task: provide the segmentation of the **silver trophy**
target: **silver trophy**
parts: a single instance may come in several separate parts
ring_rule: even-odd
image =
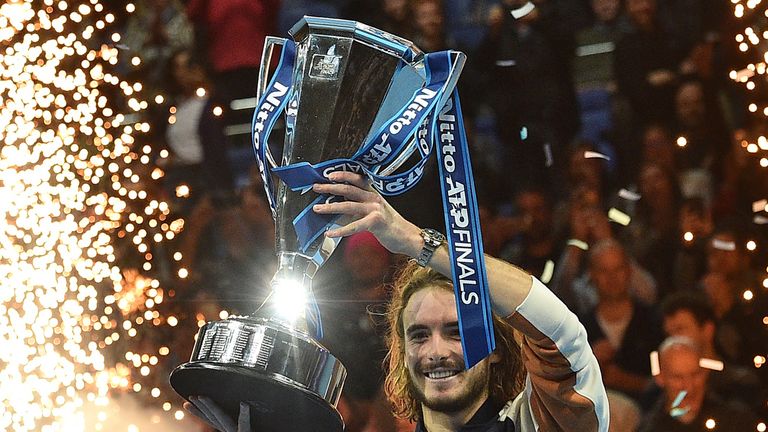
[[[208,323],[199,330],[190,361],[176,368],[170,376],[171,386],[184,397],[200,395],[210,397],[236,419],[240,401],[250,402],[252,428],[260,432],[283,431],[307,431],[330,432],[343,430],[343,421],[336,408],[346,374],[345,368],[331,353],[309,335],[302,302],[295,300],[299,316],[288,317],[280,310],[277,297],[305,298],[312,291],[312,280],[319,268],[335,249],[337,243],[321,235],[302,251],[292,221],[318,196],[312,192],[302,193],[292,191],[280,182],[275,196],[278,268],[272,282],[272,293],[266,304],[252,315]],[[283,164],[302,162],[317,163],[333,159],[351,157],[386,120],[392,117],[425,81],[423,53],[409,41],[353,21],[305,17],[290,30],[297,47],[290,107],[296,110],[287,117],[283,154]],[[262,60],[259,90],[264,91],[273,49],[284,40],[268,36]],[[391,173],[407,160],[412,148],[379,172],[383,174]]]

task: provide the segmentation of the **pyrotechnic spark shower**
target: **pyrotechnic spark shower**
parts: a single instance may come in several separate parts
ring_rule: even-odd
[[[150,375],[161,357],[168,354],[168,347],[152,347],[149,352],[116,348],[140,334],[142,326],[175,325],[176,318],[165,320],[156,309],[166,294],[157,279],[152,278],[154,246],[177,235],[184,221],[170,221],[168,204],[152,199],[149,185],[163,173],[151,167],[152,149],[147,144],[139,148],[136,137],[149,130],[149,124],[139,121],[148,102],[141,100],[141,83],[128,83],[112,72],[120,54],[113,43],[120,35],[108,39],[107,30],[116,17],[97,0],[74,2],[46,0],[7,0],[0,8],[0,300],[0,430],[29,431],[70,431],[100,429],[100,424],[85,425],[84,404],[107,406],[110,388],[147,393],[163,402],[160,389],[143,386],[132,377]],[[137,256],[135,268],[120,268],[126,256]],[[171,403],[165,402],[164,410],[171,411]]]

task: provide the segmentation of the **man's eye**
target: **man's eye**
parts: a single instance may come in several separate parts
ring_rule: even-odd
[[[425,340],[427,337],[427,333],[425,332],[413,332],[415,333],[411,333],[410,338],[411,341],[413,341],[417,342]]]

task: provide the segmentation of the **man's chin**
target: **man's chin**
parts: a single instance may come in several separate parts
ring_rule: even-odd
[[[440,395],[431,397],[427,396],[422,402],[423,405],[433,411],[445,413],[452,413],[461,411],[467,408],[470,401],[456,395]]]

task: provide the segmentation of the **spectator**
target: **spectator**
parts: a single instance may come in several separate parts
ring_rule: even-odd
[[[197,49],[204,54],[212,74],[215,101],[225,110],[226,123],[231,124],[235,121],[229,113],[231,100],[255,96],[259,70],[265,36],[276,34],[275,24],[280,7],[280,0],[190,0],[187,6],[187,12],[197,31]]]
[[[643,129],[641,135],[641,146],[642,152],[639,156],[642,161],[643,165],[656,165],[660,167],[665,171],[676,172],[678,168],[678,147],[675,142],[671,129],[662,123],[649,123]],[[630,160],[637,160],[636,156]]]
[[[198,90],[206,86],[207,81],[204,69],[190,51],[182,50],[172,55],[172,68],[171,72],[176,89],[175,101],[175,114],[171,115],[166,133],[166,141],[171,151],[165,183],[172,197],[178,185],[185,184],[191,189],[192,196],[199,197],[208,193],[217,204],[233,201],[234,181],[227,157],[226,142],[223,135],[221,120],[215,113],[212,99],[205,94],[197,94]]]
[[[765,326],[762,322],[762,316],[759,312],[763,306],[765,299],[761,292],[754,290],[760,283],[756,274],[749,266],[748,256],[743,248],[746,243],[736,231],[721,224],[714,232],[708,245],[707,254],[707,274],[701,279],[701,285],[713,308],[719,323],[716,339],[720,352],[727,361],[743,365],[752,364],[754,356],[759,354],[759,347],[765,346],[766,340]]]
[[[680,231],[678,236],[679,246],[674,266],[674,290],[693,290],[706,271],[706,257],[707,249],[713,229],[711,211],[702,198],[695,197],[684,200],[681,206],[679,217]]]
[[[631,29],[628,21],[622,12],[622,2],[618,0],[591,0],[590,2],[593,18],[591,25],[578,31],[576,35],[576,56],[574,62],[574,79],[578,90],[599,89],[615,93],[616,87],[614,78],[613,57],[613,52],[619,39]]]
[[[413,25],[411,13],[408,0],[371,0],[365,1],[359,0],[350,3],[346,11],[346,15],[351,19],[360,21],[371,26],[388,32],[407,39],[411,39],[413,34]]]
[[[635,210],[630,225],[620,234],[623,242],[642,266],[650,271],[657,284],[659,293],[661,297],[672,290],[673,282],[674,261],[677,251],[679,234],[678,229],[680,194],[675,172],[665,170],[656,165],[646,164],[640,169],[639,188],[641,198]]]
[[[536,182],[553,190],[561,185],[551,177],[559,175],[559,170],[546,171],[548,166],[563,165],[566,149],[577,131],[579,123],[571,72],[571,63],[573,56],[573,33],[563,9],[548,1],[539,3],[531,13],[519,19],[513,18],[509,11],[526,3],[518,0],[506,0],[502,3],[505,9],[502,19],[491,31],[472,59],[476,59],[472,67],[483,75],[485,90],[481,97],[492,107],[499,136],[505,148],[504,166],[508,175],[505,185],[513,195],[517,184]]]
[[[167,71],[172,67],[171,60],[174,53],[180,50],[189,49],[193,43],[193,25],[188,21],[181,3],[177,0],[141,0],[136,3],[135,12],[130,15],[122,42],[133,52],[141,57],[141,75],[145,78],[141,81],[146,85],[145,91],[155,92],[165,88],[168,84],[165,80]]]
[[[730,135],[715,103],[710,102],[711,97],[706,96],[704,87],[701,82],[692,80],[684,82],[678,87],[675,97],[675,109],[677,124],[678,143],[683,144],[679,152],[681,191],[685,197],[700,196],[708,203],[712,201],[713,189],[713,173],[717,173],[716,164],[722,160],[730,142]]]
[[[649,366],[647,360],[649,355],[660,339],[660,326],[654,310],[633,300],[629,292],[630,269],[629,258],[621,245],[613,240],[604,240],[590,248],[590,275],[596,285],[598,293],[598,305],[584,316],[582,321],[589,336],[589,341],[600,364],[606,388],[619,391],[638,400],[651,383]]]
[[[723,362],[722,356],[718,353],[715,343],[715,337],[717,325],[714,312],[706,299],[691,292],[673,294],[664,299],[662,306],[663,325],[666,336],[683,336],[693,340],[701,350],[701,357]],[[753,371],[744,366],[726,362],[722,371],[711,372],[709,378],[709,386],[714,393],[725,400],[735,400],[747,405],[756,405],[752,408],[758,408],[761,404],[761,397],[754,397],[765,393],[761,389],[759,378]]]
[[[414,26],[413,39],[412,41],[425,52],[433,52],[447,49],[451,44],[447,39],[447,34],[445,30],[445,24],[444,5],[442,0],[409,0],[409,9],[412,14]]]
[[[700,367],[701,349],[695,342],[685,336],[674,336],[665,340],[659,348],[659,373],[656,377],[656,382],[664,390],[663,394],[646,417],[641,431],[704,431],[711,430],[716,426],[717,430],[738,432],[754,430],[757,424],[752,413],[747,409],[732,403],[723,401],[716,397],[710,389],[708,380],[709,376],[708,371]],[[683,393],[682,400],[677,400]],[[714,427],[710,421],[714,421]]]
[[[599,158],[587,158],[587,152],[599,152],[601,150],[588,141],[577,141],[573,147],[569,157],[568,174],[568,180],[571,190],[576,190],[582,187],[596,191],[604,197],[611,193],[611,178],[606,167],[607,162]]]
[[[752,203],[765,197],[765,192],[768,188],[768,170],[761,167],[757,157],[747,152],[745,148],[748,144],[747,136],[768,136],[768,132],[765,125],[759,125],[750,131],[740,130],[735,133],[732,140],[719,168],[719,173],[712,173],[718,183],[713,206],[713,217],[717,220],[732,219],[740,215],[751,211]]]
[[[673,117],[673,98],[680,54],[673,51],[670,39],[658,25],[656,0],[627,0],[626,7],[634,30],[622,37],[617,43],[614,60],[615,74],[619,92],[627,98],[632,109],[636,124],[640,126],[650,121],[663,121]]]
[[[554,229],[552,204],[551,199],[544,189],[536,187],[527,187],[518,192],[515,202],[519,220],[520,234],[509,240],[503,248],[499,257],[509,262],[513,262],[531,274],[541,278],[548,261],[554,264],[561,253],[562,243]]]

